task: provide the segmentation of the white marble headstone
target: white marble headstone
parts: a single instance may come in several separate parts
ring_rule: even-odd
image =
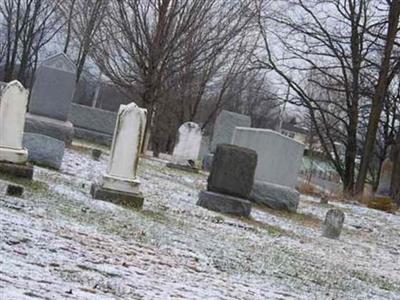
[[[112,145],[109,163],[107,173],[103,178],[102,187],[127,192],[137,192],[136,188],[139,183],[136,176],[139,158],[145,132],[147,110],[138,107],[134,102],[128,105],[121,105],[118,114]]]
[[[173,152],[173,156],[177,163],[185,163],[189,160],[197,161],[201,145],[202,138],[202,134],[201,129],[197,123],[191,122],[187,122],[180,126],[178,133],[178,139]]]
[[[28,91],[24,88],[22,84],[17,81],[12,81],[2,89],[0,104],[0,161],[5,161],[15,163],[22,163],[26,162],[27,156],[27,152],[22,145],[23,135],[28,98]]]

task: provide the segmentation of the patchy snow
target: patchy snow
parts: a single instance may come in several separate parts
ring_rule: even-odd
[[[241,219],[212,212],[196,206],[198,191],[206,187],[206,175],[188,173],[167,168],[163,160],[142,159],[139,173],[145,198],[144,210],[132,211],[106,202],[94,200],[89,195],[91,183],[106,170],[108,157],[104,153],[100,161],[91,160],[90,151],[66,149],[62,171],[58,172],[36,167],[34,182],[19,180],[15,181],[25,186],[24,199],[0,196],[0,294],[3,299],[245,299],[400,299],[400,217],[354,205],[339,203],[320,205],[317,199],[303,196],[297,215],[280,212],[254,206],[251,219]],[[340,240],[329,240],[320,236],[320,224],[328,209],[338,207],[346,213],[345,226]],[[0,180],[0,193],[4,196],[4,191],[8,177]]]

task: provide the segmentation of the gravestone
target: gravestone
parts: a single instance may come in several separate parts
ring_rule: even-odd
[[[214,126],[213,133],[210,146],[210,151],[208,154],[204,155],[202,164],[204,170],[210,170],[212,163],[214,153],[218,144],[231,144],[233,135],[236,127],[251,127],[251,119],[249,116],[233,112],[222,110],[216,119]]]
[[[168,167],[191,171],[197,171],[196,165],[195,165],[198,158],[201,145],[202,138],[202,134],[201,129],[198,124],[191,122],[187,122],[180,126],[178,133],[178,137],[177,142],[174,148],[173,155],[173,163],[168,163],[167,165]]]
[[[62,141],[67,145],[71,144],[74,132],[72,123],[68,121],[68,117],[72,100],[75,90],[76,72],[76,68],[74,64],[65,54],[61,53],[47,59],[40,65],[35,75],[35,79],[30,97],[29,110],[25,128],[25,132],[45,135]]]
[[[250,194],[253,185],[255,170],[257,163],[257,155],[255,151],[241,147],[226,144],[222,144],[217,146],[210,175],[208,181],[207,191],[201,191],[199,195],[198,205],[207,209],[219,212],[224,213],[248,217],[251,212],[251,202],[247,200]]]
[[[236,127],[251,127],[251,118],[245,115],[224,110],[223,109],[218,116],[215,122],[212,140],[211,143],[211,152],[214,153],[218,144],[231,144],[234,133]]]
[[[266,205],[274,209],[282,209],[295,212],[297,208],[299,200],[299,193],[295,190],[298,174],[301,167],[304,145],[275,131],[264,129],[249,128],[237,127],[232,140],[232,144],[252,149],[257,152],[258,159],[253,190],[250,199],[255,202]]]
[[[25,120],[25,116],[28,99],[28,91],[17,81],[13,81],[3,87],[0,102],[0,171],[22,177],[32,178],[33,172],[33,167],[27,164],[28,157],[28,153],[27,149],[23,147],[23,132]]]
[[[394,209],[395,205],[394,199],[392,199],[391,188],[392,175],[394,167],[393,162],[389,155],[383,162],[380,174],[379,184],[375,196],[368,203],[368,207],[371,208],[380,210],[385,211],[390,211]],[[388,151],[389,153],[392,151]]]
[[[345,217],[344,213],[341,210],[337,209],[332,209],[327,212],[327,213],[324,221],[322,225],[322,236],[333,239],[338,239],[340,235],[342,230]]]
[[[109,163],[107,171],[103,176],[99,184],[95,183],[92,185],[91,192],[94,199],[105,200],[133,208],[138,208],[142,207],[144,199],[139,187],[140,183],[137,177],[137,171],[140,152],[144,137],[147,111],[138,107],[134,102],[128,105],[121,105],[117,118],[117,124],[114,133]]]

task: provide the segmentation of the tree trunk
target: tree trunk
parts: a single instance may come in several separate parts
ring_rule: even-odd
[[[390,71],[390,61],[394,44],[396,39],[397,29],[399,23],[400,7],[400,0],[392,1],[389,14],[388,29],[385,47],[377,84],[374,95],[372,100],[372,104],[367,131],[360,168],[357,180],[355,192],[358,194],[362,194],[367,174],[370,160],[371,160],[375,144],[379,122],[388,86],[391,82],[388,82],[388,75]]]
[[[400,207],[400,133],[399,133],[393,153],[393,163],[394,167],[392,177],[392,193],[394,197],[394,199],[398,207]]]

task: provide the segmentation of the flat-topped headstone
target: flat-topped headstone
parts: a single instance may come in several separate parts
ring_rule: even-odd
[[[333,239],[338,239],[340,235],[342,230],[345,217],[345,215],[341,210],[337,209],[332,209],[327,212],[327,213],[324,221],[322,225],[322,236]]]
[[[252,189],[254,178],[254,173],[257,163],[257,153],[253,150],[233,145],[222,144],[217,146],[212,165],[212,167],[208,181],[208,190],[214,192],[221,193],[237,197],[248,198]]]
[[[62,121],[67,121],[71,103],[75,91],[76,73],[76,68],[74,64],[65,54],[61,53],[49,58],[42,63],[36,72],[34,84],[32,89],[29,107],[29,112],[32,114],[53,118]]]
[[[304,145],[275,131],[264,129],[246,128],[238,127],[235,131],[232,144],[255,150],[258,156],[258,160],[255,178],[256,181],[262,181],[292,188],[296,186],[298,174],[301,166],[304,148]]]
[[[3,87],[2,91],[0,105],[0,161],[13,163],[24,164],[27,160],[27,150],[23,148],[22,144],[23,134],[28,97],[28,91],[17,81],[13,81]]]
[[[139,189],[140,182],[137,177],[137,171],[139,159],[139,155],[143,144],[146,123],[147,111],[138,107],[134,102],[128,105],[121,105],[117,118],[117,122],[114,133],[110,156],[110,159],[107,171],[102,178],[100,184],[93,184],[91,191],[93,198],[101,200],[105,200],[131,207],[138,208],[143,205],[143,196]]]
[[[174,158],[175,158],[177,163],[185,162],[189,160],[196,161],[198,157],[200,149],[202,137],[201,129],[197,123],[191,122],[186,122],[179,127],[178,133],[178,137],[173,153]]]
[[[224,110],[222,110],[215,121],[214,130],[211,143],[211,152],[215,152],[217,144],[229,144],[232,142],[232,138],[236,127],[251,127],[251,119],[249,116],[245,115]]]

